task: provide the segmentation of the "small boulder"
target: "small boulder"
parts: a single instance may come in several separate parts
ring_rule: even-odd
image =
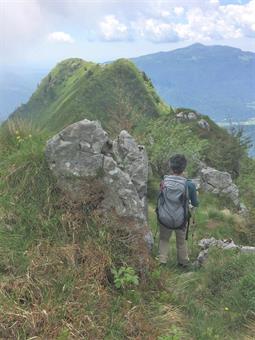
[[[240,209],[239,189],[238,188],[233,182],[231,176],[228,172],[222,172],[210,167],[203,167],[200,171],[201,185],[201,189],[205,191],[206,192],[211,192],[215,194],[222,194],[228,196],[232,201],[236,207]]]
[[[243,253],[250,253],[255,254],[255,247],[249,246],[241,246],[240,251]]]
[[[194,112],[188,112],[187,115],[187,120],[196,120],[198,117],[198,115]]]
[[[220,240],[218,240],[213,237],[212,237],[208,239],[204,239],[200,240],[198,244],[202,249],[199,253],[194,263],[197,267],[199,267],[204,264],[204,263],[207,259],[209,254],[209,248],[212,247],[216,247],[220,248],[224,250],[234,250],[238,251],[242,253],[248,253],[255,254],[255,247],[250,246],[246,246],[236,245],[232,239]]]
[[[180,111],[182,112],[177,113],[175,117],[176,117],[176,120],[181,122],[185,121],[189,121],[198,119],[199,116],[200,115],[194,112],[186,112]]]
[[[210,131],[210,126],[208,122],[204,119],[200,119],[198,122],[199,127],[205,130]]]

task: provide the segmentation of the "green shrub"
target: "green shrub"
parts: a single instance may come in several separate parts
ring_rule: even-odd
[[[138,275],[136,274],[134,269],[131,267],[125,266],[123,266],[118,269],[114,268],[111,269],[111,271],[114,276],[114,281],[115,287],[119,289],[120,288],[124,289],[125,288],[129,288],[135,285],[138,285],[139,283]]]

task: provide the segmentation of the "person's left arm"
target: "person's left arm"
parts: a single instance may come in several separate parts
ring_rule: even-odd
[[[197,195],[196,187],[194,183],[193,184],[191,180],[188,180],[188,187],[189,199],[192,205],[192,206],[197,207],[199,206],[199,203]]]

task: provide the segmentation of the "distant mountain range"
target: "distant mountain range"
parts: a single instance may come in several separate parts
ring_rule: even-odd
[[[201,44],[195,44],[188,47],[166,52],[161,52],[132,59],[133,62],[150,77],[160,96],[167,102],[176,107],[186,107],[193,108],[202,113],[207,114],[216,121],[220,121],[226,118],[230,117],[235,120],[245,120],[255,116],[255,53],[249,52],[245,52],[239,49],[225,46],[205,46]]]

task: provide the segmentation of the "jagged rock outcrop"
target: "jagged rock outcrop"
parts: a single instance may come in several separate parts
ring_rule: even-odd
[[[182,112],[177,113],[175,117],[176,117],[177,120],[182,122],[185,121],[189,121],[198,119],[199,115],[200,116],[198,113],[192,112],[184,112],[180,111]]]
[[[210,131],[210,126],[208,122],[206,120],[201,118],[201,114],[200,114],[196,112],[185,112],[181,111],[175,115],[175,119],[179,122],[183,122],[196,121],[199,127],[205,130]]]
[[[119,137],[114,141],[111,140],[106,132],[102,129],[100,122],[85,119],[69,126],[55,136],[47,142],[46,151],[46,157],[50,168],[56,177],[59,188],[64,192],[69,195],[72,200],[80,201],[90,209],[96,209],[100,212],[105,213],[115,213],[121,220],[124,225],[128,221],[131,228],[141,236],[141,239],[145,240],[150,247],[152,245],[153,239],[147,223],[146,202],[148,171],[148,161],[146,152],[144,146],[139,146],[131,136],[125,131],[121,131]]]
[[[207,260],[208,256],[209,248],[212,247],[216,247],[220,248],[224,250],[236,250],[241,252],[242,253],[251,253],[255,254],[255,247],[249,246],[236,245],[233,241],[232,239],[222,240],[218,240],[213,237],[212,237],[208,239],[204,239],[200,240],[198,244],[202,249],[199,254],[195,263],[198,266],[200,266]]]
[[[127,131],[124,130],[120,132],[117,140],[113,141],[113,153],[119,167],[125,172],[129,174],[131,180],[135,187],[143,207],[145,215],[147,219],[147,185],[149,168],[148,167],[148,159],[146,151],[144,146],[138,145],[133,138]]]
[[[240,209],[239,189],[238,188],[233,182],[231,176],[228,172],[223,172],[210,167],[202,167],[200,171],[200,183],[201,189],[207,192],[211,192],[215,194],[221,194],[225,195],[231,199],[231,200],[238,209]]]

